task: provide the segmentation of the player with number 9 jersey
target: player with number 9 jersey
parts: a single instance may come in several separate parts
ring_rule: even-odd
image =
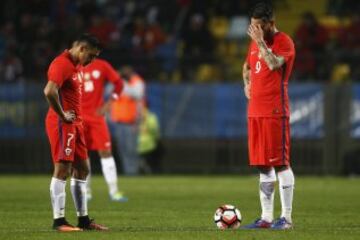
[[[250,14],[250,24],[247,31],[251,41],[246,61],[243,66],[244,93],[248,100],[248,144],[250,165],[256,167],[259,172],[259,194],[261,210],[261,217],[249,224],[242,227],[246,229],[260,229],[269,228],[281,230],[291,229],[293,227],[292,220],[292,203],[295,178],[290,165],[290,137],[288,83],[295,57],[295,48],[292,39],[286,34],[277,29],[271,4],[264,2],[259,2],[253,8]],[[274,203],[275,187],[277,179],[279,180],[279,190],[282,210],[280,217],[274,220]]]
[[[290,132],[289,119],[290,113],[289,108],[288,83],[295,57],[295,51],[292,39],[286,34],[282,32],[276,32],[271,42],[267,42],[268,49],[273,53],[284,58],[285,63],[277,70],[271,70],[260,53],[260,51],[256,43],[251,41],[246,61],[250,68],[251,88],[248,106],[249,142],[249,149],[250,165],[274,166],[281,165],[289,165],[290,143]],[[264,136],[262,139],[257,136]]]
[[[272,71],[261,56],[258,46],[254,41],[251,41],[246,61],[250,69],[251,88],[248,109],[249,141],[249,156],[251,165],[273,166],[284,165],[289,165],[290,145],[290,132],[289,119],[290,113],[289,108],[288,83],[295,57],[294,43],[289,36],[282,32],[276,32],[271,42],[267,42],[268,49],[273,53],[284,58],[284,63],[281,68]]]
[[[276,32],[271,43],[268,43],[268,48],[275,54],[284,58],[285,62],[281,69],[274,71],[269,68],[264,60],[261,56],[257,45],[253,40],[250,44],[248,54],[246,60],[251,70],[250,74],[251,78],[251,97],[249,101],[248,112],[248,117],[289,117],[288,83],[295,57],[295,51],[293,42],[289,36],[283,32]]]

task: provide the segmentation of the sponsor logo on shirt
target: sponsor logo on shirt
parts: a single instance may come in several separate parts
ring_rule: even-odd
[[[93,75],[91,76],[95,79],[98,79],[100,77],[101,73],[99,70],[93,70],[91,75]]]
[[[66,157],[67,156],[69,156],[71,154],[72,150],[71,148],[67,147],[65,150]]]
[[[90,81],[91,80],[90,77],[91,79],[90,73],[86,72],[84,75],[84,80],[86,81]]]
[[[272,113],[275,114],[279,114],[280,113],[279,109],[275,108],[276,109],[273,109]]]
[[[271,158],[270,157],[269,162],[274,162],[278,160],[280,158]]]

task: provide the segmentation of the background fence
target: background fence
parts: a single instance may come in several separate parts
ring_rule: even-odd
[[[210,85],[190,84],[173,85],[169,84],[149,84],[147,91],[150,107],[159,117],[165,150],[162,166],[165,173],[246,173],[252,170],[247,167],[246,103],[241,84],[214,84]],[[360,85],[344,85],[340,86],[316,84],[290,84],[289,92],[291,100],[291,114],[292,160],[295,169],[298,173],[313,174],[344,174],[359,173],[359,158],[358,141],[360,137]],[[47,104],[42,93],[43,84],[18,83],[20,84],[0,84],[0,151],[1,157],[0,172],[6,173],[15,172],[28,173],[37,172],[48,172],[52,168],[49,150],[44,128],[44,120],[47,109]],[[95,163],[95,172],[100,167]]]

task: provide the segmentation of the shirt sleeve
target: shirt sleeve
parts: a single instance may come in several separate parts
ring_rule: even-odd
[[[114,89],[111,96],[112,96],[113,99],[118,99],[119,96],[123,90],[124,86],[123,80],[122,80],[120,75],[117,72],[108,62],[104,61],[104,65],[106,76],[106,80],[110,81],[114,86]]]
[[[52,81],[56,83],[60,88],[64,82],[68,77],[68,73],[66,65],[64,64],[60,61],[55,61],[50,64],[47,75],[48,75],[48,81]]]
[[[284,37],[279,43],[279,46],[277,50],[275,51],[274,52],[275,55],[284,57],[285,61],[286,62],[295,55],[295,50],[293,41],[288,37]]]

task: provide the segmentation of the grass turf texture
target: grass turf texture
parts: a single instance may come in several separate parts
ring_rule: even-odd
[[[278,239],[360,239],[360,178],[329,178],[297,177],[295,193],[294,214],[295,229],[286,232],[269,230],[217,230],[213,221],[213,215],[215,210],[219,205],[227,203],[236,205],[241,211],[244,224],[249,223],[259,216],[258,183],[258,177],[212,176],[203,177],[185,176],[169,177],[165,176],[153,177],[138,177],[120,178],[120,183],[129,198],[129,203],[116,203],[109,200],[103,177],[99,176],[93,178],[93,199],[89,204],[90,215],[98,222],[111,227],[111,232],[58,233],[51,230],[52,216],[49,195],[50,176],[1,176],[0,181],[0,239],[34,239],[38,240],[75,239],[168,239],[259,239],[263,240]],[[76,224],[76,219],[71,195],[68,190],[67,195],[66,213],[69,222]],[[280,212],[280,204],[277,190],[276,195],[276,217]]]

